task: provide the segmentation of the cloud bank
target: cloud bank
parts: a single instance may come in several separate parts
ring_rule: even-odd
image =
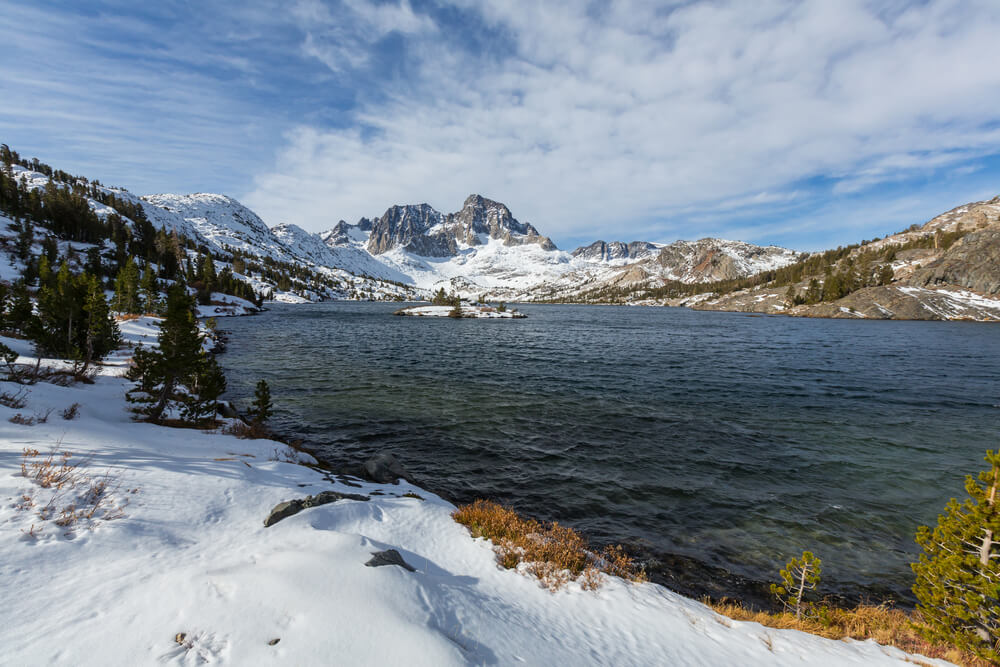
[[[287,131],[273,168],[258,174],[247,200],[268,218],[294,219],[314,230],[379,212],[390,203],[426,202],[453,211],[471,191],[502,200],[520,217],[556,237],[690,237],[725,226],[724,221],[778,206],[814,206],[825,197],[854,197],[888,183],[916,178],[1000,152],[1000,72],[990,55],[1000,28],[1000,5],[991,1],[865,2],[860,0],[664,3],[562,4],[511,1],[473,2],[443,0],[421,12],[407,3],[359,7],[301,22],[303,51],[338,73],[366,65],[365,42],[344,39],[341,19],[365,26],[376,39],[400,33],[407,77],[386,77],[351,110],[351,122],[332,128],[304,122]],[[438,19],[447,11],[466,18],[456,26]],[[820,214],[813,225],[828,224]]]

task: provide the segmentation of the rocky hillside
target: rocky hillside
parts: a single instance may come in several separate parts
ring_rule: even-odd
[[[635,241],[628,243],[619,241],[607,242],[600,240],[589,245],[578,248],[570,253],[575,257],[591,262],[611,264],[616,263],[620,264],[633,262],[655,256],[659,251],[660,245],[642,241]]]
[[[803,264],[815,263],[815,267],[791,278],[776,274],[769,281],[724,293],[716,291],[665,299],[664,303],[690,306],[699,309],[776,313],[811,317],[948,320],[955,319],[1000,320],[1000,197],[961,206],[897,234],[856,246],[827,262],[814,262],[821,254],[814,255]]]
[[[708,238],[695,241],[679,241],[663,246],[636,243],[614,246],[600,242],[577,250],[574,254],[592,263],[601,261],[615,268],[596,271],[588,266],[569,272],[555,280],[537,286],[532,292],[534,299],[567,302],[631,302],[643,298],[648,291],[660,289],[672,283],[697,284],[746,278],[792,264],[803,255],[799,252],[775,246],[764,247],[738,241]],[[634,261],[617,261],[609,253],[617,254],[617,258],[636,257]]]

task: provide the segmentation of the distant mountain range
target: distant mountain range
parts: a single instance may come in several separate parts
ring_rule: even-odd
[[[865,266],[891,264],[893,285],[879,285],[884,302],[912,302],[908,307],[872,306],[859,291],[869,285],[863,280],[849,290],[851,303],[836,307],[828,298],[803,304],[801,295],[812,296],[810,279],[822,286],[831,271],[848,271],[855,261],[840,256],[824,265],[826,273],[815,273],[819,254],[713,238],[660,244],[644,241],[599,240],[569,252],[559,249],[532,224],[518,221],[506,205],[473,193],[456,212],[444,214],[426,204],[390,205],[382,215],[351,223],[341,220],[324,233],[311,233],[289,222],[268,226],[257,214],[228,196],[208,193],[135,196],[121,189],[100,187],[120,198],[141,205],[152,225],[182,234],[224,259],[237,254],[265,261],[286,273],[307,272],[287,291],[262,273],[243,277],[258,291],[274,292],[275,298],[292,301],[337,298],[422,298],[441,288],[465,297],[499,300],[627,303],[686,305],[701,308],[831,316],[928,318],[962,316],[962,309],[912,305],[943,299],[942,294],[922,294],[949,286],[970,290],[981,298],[993,298],[1000,290],[1000,199],[966,205],[892,237],[865,244],[852,252]],[[17,164],[14,173],[30,187],[43,188],[50,177]],[[922,247],[943,230],[959,241],[954,249]],[[90,200],[98,215],[109,214],[106,205]],[[901,249],[900,257],[879,256],[895,246]],[[799,282],[791,283],[779,271],[787,267]],[[981,309],[968,312],[969,317],[984,319]],[[978,234],[958,239],[956,229]],[[308,280],[308,271],[325,279]],[[814,275],[795,268],[809,266]]]

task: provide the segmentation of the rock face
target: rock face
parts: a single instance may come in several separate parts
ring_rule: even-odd
[[[460,243],[469,246],[482,245],[488,239],[501,240],[505,246],[535,244],[546,250],[556,250],[550,239],[540,235],[532,225],[517,221],[506,206],[478,195],[470,195],[459,212],[445,215],[425,204],[390,207],[379,219],[372,221],[367,250],[373,255],[379,255],[396,248],[424,257],[450,257],[458,254]],[[334,228],[327,239],[347,237],[349,230]],[[364,219],[356,228],[361,229]]]
[[[396,565],[412,572],[416,571],[414,567],[405,562],[400,553],[394,549],[377,552],[372,552],[372,558],[364,564],[369,567],[376,567]]]
[[[659,248],[650,242],[637,241],[626,243],[618,241],[608,242],[600,240],[588,246],[579,247],[571,253],[575,257],[594,262],[602,262],[607,263],[624,260],[637,260],[655,256]]]
[[[366,477],[372,481],[379,483],[396,483],[400,478],[410,481],[410,476],[397,459],[390,453],[382,452],[372,457],[365,462],[363,466],[363,470]]]
[[[927,267],[917,270],[909,281],[911,285],[926,286],[949,284],[987,294],[1000,294],[1000,229],[991,228],[972,232],[960,239]]]
[[[760,246],[743,242],[706,238],[696,241],[678,241],[663,247],[656,260],[657,264],[682,282],[707,282],[743,278],[766,270],[778,268],[793,263],[800,255],[795,251],[775,246]]]
[[[332,491],[325,491],[318,494],[301,499],[297,499],[280,503],[273,508],[264,522],[265,527],[269,527],[282,520],[298,513],[305,509],[323,505],[345,499],[363,501],[368,501],[370,497],[357,494],[344,494]]]

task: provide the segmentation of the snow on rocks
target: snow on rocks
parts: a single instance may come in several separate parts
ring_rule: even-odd
[[[487,319],[516,318],[525,318],[526,315],[515,310],[498,311],[495,307],[462,305],[458,315],[452,306],[431,306],[417,306],[406,308],[396,311],[395,315],[422,317],[483,318]]]

